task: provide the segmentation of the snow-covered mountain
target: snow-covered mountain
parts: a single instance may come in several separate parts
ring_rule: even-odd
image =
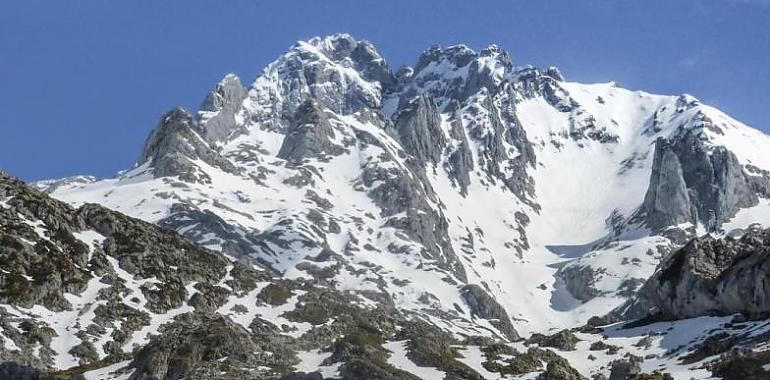
[[[37,187],[74,206],[95,202],[121,213],[166,227],[233,260],[253,260],[274,276],[289,281],[312,281],[371,308],[387,305],[458,336],[482,336],[509,341],[584,325],[592,316],[604,316],[628,302],[670,253],[698,235],[736,234],[755,223],[770,225],[770,138],[688,95],[664,96],[623,89],[614,83],[584,84],[567,81],[557,69],[513,65],[507,52],[494,45],[477,52],[466,46],[430,47],[413,66],[392,70],[371,43],[340,34],[296,43],[246,86],[230,73],[206,96],[197,113],[177,108],[163,115],[143,148],[136,166],[111,179],[77,178],[37,183]],[[574,365],[584,377],[609,371],[608,360]]]

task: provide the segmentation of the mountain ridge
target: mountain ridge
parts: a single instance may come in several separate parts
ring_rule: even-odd
[[[197,113],[178,108],[164,114],[143,148],[136,166],[113,179],[95,180],[86,177],[40,183],[38,187],[73,205],[96,201],[109,208],[166,227],[232,260],[249,259],[285,280],[309,280],[352,297],[366,306],[388,305],[440,326],[455,335],[483,335],[510,341],[535,334],[550,334],[582,325],[629,303],[666,257],[696,236],[709,233],[719,236],[754,223],[770,223],[770,138],[688,95],[664,96],[622,89],[615,84],[583,84],[567,81],[556,67],[514,66],[507,52],[495,45],[477,52],[464,45],[428,48],[413,66],[393,72],[371,43],[340,34],[300,41],[266,67],[247,88],[230,73],[205,97]]]
[[[232,162],[275,158],[286,160],[290,172],[282,182],[294,186],[312,186],[320,172],[309,162],[316,159],[323,164],[352,152],[350,148],[362,141],[387,151],[387,161],[400,167],[383,170],[382,163],[360,163],[363,173],[352,181],[362,181],[363,189],[380,182],[386,183],[367,195],[384,216],[389,219],[380,225],[394,225],[429,253],[444,270],[452,270],[462,281],[464,275],[456,264],[457,244],[448,244],[448,222],[441,197],[436,191],[440,178],[430,178],[443,166],[451,186],[467,194],[469,181],[477,181],[485,190],[501,182],[514,196],[496,195],[500,202],[521,204],[509,212],[513,232],[520,235],[516,242],[505,242],[502,247],[522,255],[530,244],[526,225],[541,212],[535,185],[568,173],[542,171],[541,181],[533,177],[545,163],[537,156],[552,153],[536,144],[551,144],[558,159],[566,141],[601,158],[616,145],[630,145],[627,150],[634,149],[619,170],[633,171],[640,160],[648,160],[655,150],[622,141],[646,140],[634,134],[648,135],[651,145],[657,138],[674,139],[686,130],[694,130],[689,144],[718,139],[722,130],[712,119],[729,119],[704,106],[692,96],[660,97],[637,92],[623,93],[624,101],[635,101],[634,97],[648,98],[656,109],[640,110],[644,121],[630,120],[627,126],[642,131],[625,130],[615,118],[597,111],[617,92],[625,91],[611,85],[593,85],[605,93],[577,100],[574,95],[594,90],[566,83],[556,68],[544,70],[552,77],[532,67],[515,68],[505,52],[495,45],[478,53],[463,45],[441,48],[433,45],[420,56],[417,64],[398,79],[371,44],[342,34],[297,43],[262,72],[247,90],[241,90],[235,76],[228,74],[204,100],[204,106],[195,117],[179,110],[165,117],[150,137],[139,163],[149,165],[153,176],[163,178],[170,176],[209,183],[211,175],[201,168],[205,165],[259,182],[274,168],[265,165],[254,170]],[[654,231],[681,223],[702,224],[705,218],[674,216],[671,223],[655,223],[655,208],[640,195],[616,213],[608,207],[600,219],[618,217],[627,219],[626,223],[649,224]],[[728,204],[726,215],[718,215],[721,223],[742,208],[759,204],[755,193],[765,194],[767,176],[759,178],[766,183],[747,189],[746,180],[737,185],[750,198],[739,206]],[[165,136],[172,140],[160,145],[166,150],[154,157],[147,150],[153,147],[153,135]],[[598,294],[602,291],[582,291],[586,283],[567,284],[571,294]],[[636,192],[646,187],[647,174],[638,174],[634,180]],[[422,212],[398,220],[392,216],[416,207]],[[539,108],[534,112],[519,112],[517,104]],[[527,132],[520,117],[529,118],[529,124],[538,127]],[[734,168],[727,177],[742,176],[743,168]],[[653,245],[667,249],[675,245],[659,241]],[[539,119],[544,105],[551,119]],[[356,127],[344,132],[339,126],[347,123]],[[713,154],[707,142],[701,156]],[[391,108],[390,118],[377,110]],[[553,237],[538,239],[554,246]],[[603,172],[618,163],[606,162]],[[561,197],[555,194],[546,201],[550,203]],[[603,239],[602,233],[595,233],[591,239]],[[412,207],[402,208],[407,197]],[[647,271],[650,275],[655,263],[649,263]],[[543,125],[557,129],[543,132]],[[557,119],[569,114],[566,123]],[[585,276],[567,275],[576,280]],[[323,237],[308,237],[311,242]]]

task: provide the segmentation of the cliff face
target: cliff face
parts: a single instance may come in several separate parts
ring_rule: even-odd
[[[710,229],[718,229],[722,224],[735,216],[740,209],[756,206],[759,202],[759,196],[765,196],[770,188],[767,178],[757,177],[747,172],[742,166],[734,153],[723,147],[709,147],[698,134],[692,131],[688,131],[671,139],[659,138],[655,144],[655,153],[649,187],[640,211],[645,214],[647,225],[654,230],[661,230],[667,227],[684,223],[707,225]]]

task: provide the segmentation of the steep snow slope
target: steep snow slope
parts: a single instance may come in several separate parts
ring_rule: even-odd
[[[767,200],[770,138],[687,96],[662,96],[622,89],[613,84],[582,84],[565,81],[557,70],[512,66],[507,53],[494,45],[477,53],[466,46],[430,47],[413,67],[393,73],[372,45],[344,34],[299,42],[268,66],[247,89],[231,74],[215,87],[195,117],[177,109],[164,116],[147,143],[137,166],[113,179],[44,183],[55,197],[76,204],[95,202],[136,217],[171,228],[230,257],[252,256],[286,278],[316,278],[339,290],[350,291],[367,303],[392,303],[457,332],[514,336],[513,327],[522,335],[574,326],[619,306],[651,274],[662,257],[696,233],[720,233],[701,212],[659,216],[656,198],[676,199],[660,192],[670,188],[693,194],[681,210],[713,210],[724,232],[753,223],[770,224]],[[675,144],[678,160],[697,163],[693,168],[654,158],[661,139]],[[672,171],[661,188],[650,187],[651,174]],[[705,169],[713,179],[693,183]],[[475,296],[469,295],[469,284],[480,285]],[[683,156],[694,150],[698,160],[685,160]],[[721,189],[716,195],[704,193],[710,188]]]

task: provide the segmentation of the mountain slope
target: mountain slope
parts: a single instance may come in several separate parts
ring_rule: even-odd
[[[52,195],[76,204],[93,200],[136,217],[173,228],[201,243],[236,257],[251,256],[287,277],[315,276],[321,266],[305,259],[333,251],[323,265],[331,283],[341,289],[357,289],[391,298],[401,308],[436,308],[453,314],[464,303],[461,290],[463,283],[479,284],[509,312],[522,332],[571,326],[615,308],[650,275],[662,256],[708,226],[746,227],[738,221],[767,222],[769,157],[765,153],[770,139],[689,96],[661,96],[625,90],[613,84],[586,85],[564,81],[558,70],[513,66],[506,53],[494,45],[477,53],[464,46],[427,49],[415,66],[392,73],[371,44],[343,34],[300,42],[274,62],[246,89],[230,74],[209,93],[196,117],[179,108],[165,115],[146,143],[137,167],[114,179],[56,188]],[[692,167],[672,164],[673,155]],[[408,291],[395,284],[409,282]],[[459,315],[474,316],[467,309]]]
[[[373,45],[342,34],[298,42],[271,64],[246,88],[236,76],[228,74],[205,98],[197,113],[175,108],[162,116],[143,148],[136,166],[112,179],[96,180],[86,177],[38,183],[51,195],[76,206],[91,202],[173,230],[203,246],[221,252],[232,261],[251,259],[272,275],[288,280],[307,281],[350,295],[361,305],[393,307],[458,335],[480,335],[512,341],[536,333],[551,333],[583,324],[593,316],[605,315],[631,298],[666,256],[695,236],[709,232],[717,236],[754,223],[770,224],[770,138],[688,95],[664,96],[623,89],[614,84],[584,84],[566,81],[557,68],[515,67],[506,52],[495,45],[477,52],[464,45],[428,48],[414,66],[392,71]]]

